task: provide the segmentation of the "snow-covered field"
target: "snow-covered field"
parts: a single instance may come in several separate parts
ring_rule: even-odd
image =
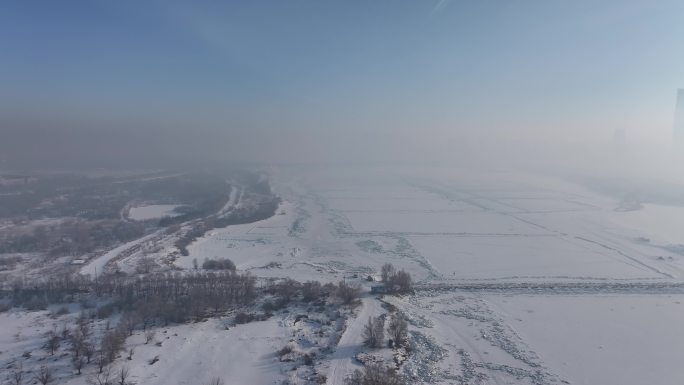
[[[130,208],[128,215],[131,220],[141,221],[144,220],[157,219],[165,217],[171,217],[176,216],[179,214],[173,210],[180,206],[176,205],[150,205],[144,206],[134,207]]]
[[[486,299],[492,303],[506,321],[537,353],[552,370],[577,385],[607,384],[675,384],[684,380],[684,369],[681,364],[684,335],[681,330],[681,323],[684,318],[684,295],[641,295],[637,294],[611,295],[587,295],[562,296],[491,296]]]
[[[227,384],[280,384],[285,377],[280,371],[277,358],[274,353],[287,342],[288,330],[280,325],[276,318],[266,321],[248,324],[227,330],[216,320],[162,329],[157,335],[157,339],[162,342],[161,348],[153,344],[145,345],[142,336],[138,337],[138,345],[136,354],[150,360],[157,356],[159,360],[153,365],[137,365],[133,367],[131,374],[132,381],[141,384],[157,385],[176,384],[186,384],[190,385],[208,383],[218,372]]]
[[[617,212],[620,202],[564,181],[530,175],[470,174],[433,176],[349,171],[329,174],[323,170],[318,174],[296,175],[276,174],[276,189],[285,199],[284,214],[256,224],[215,231],[191,247],[191,255],[178,263],[187,268],[191,259],[225,255],[258,275],[327,279],[374,270],[387,261],[411,272],[421,283],[478,282],[500,283],[504,292],[508,282],[593,282],[592,287],[572,296],[551,291],[533,296],[522,293],[503,296],[484,293],[437,293],[422,291],[397,303],[415,317],[414,327],[444,349],[447,357],[434,364],[436,382],[517,384],[521,383],[552,384],[564,381],[574,384],[671,384],[684,377],[684,371],[673,361],[684,354],[684,344],[674,338],[682,312],[678,299],[660,292],[603,293],[603,284],[635,282],[681,282],[683,257],[674,246],[682,243],[679,209],[646,205],[641,211]],[[260,268],[274,261],[278,267]],[[305,181],[296,187],[290,180]],[[300,231],[291,231],[295,223]]]
[[[195,258],[201,264],[205,258],[229,258],[241,269],[260,277],[286,277],[301,281],[316,279],[327,283],[344,279],[361,281],[368,275],[376,275],[381,265],[388,262],[411,273],[418,286],[414,296],[384,297],[409,319],[413,354],[400,369],[416,383],[468,384],[532,384],[671,385],[684,381],[684,367],[676,361],[684,356],[683,334],[678,331],[684,317],[682,285],[684,276],[684,209],[647,205],[639,211],[617,211],[620,202],[571,183],[546,176],[501,173],[462,173],[457,170],[327,169],[312,170],[280,169],[272,170],[272,188],[284,200],[274,217],[254,223],[211,230],[188,247],[189,256],[178,256],[170,262],[178,269],[192,269]],[[222,331],[216,321],[168,328],[162,347],[140,346],[137,353],[149,357],[159,350],[160,360],[154,366],[134,364],[132,371],[137,382],[148,384],[206,382],[210,374],[223,377],[227,384],[277,383],[287,377],[271,354],[291,337],[282,319],[275,318]],[[349,319],[338,349],[322,360],[328,383],[339,384],[358,366],[351,357],[359,349],[362,318],[382,312],[381,300],[367,295],[355,319]],[[118,258],[121,266],[133,266],[138,255],[117,256],[132,243],[90,262],[82,271],[88,272]],[[159,240],[160,257],[174,247],[171,241]]]
[[[409,237],[411,243],[445,278],[468,279],[518,278],[551,278],[556,277],[584,279],[589,278],[609,279],[614,278],[659,278],[658,274],[638,264],[633,263],[597,245],[557,236],[486,236],[444,237]]]
[[[224,228],[212,230],[189,246],[190,256],[181,256],[175,261],[175,265],[187,269],[192,268],[193,259],[197,258],[200,264],[206,258],[225,257],[230,258],[241,270],[262,266],[274,261],[280,261],[287,257],[291,258],[290,254],[293,250],[286,251],[289,227],[293,219],[294,208],[290,203],[286,202],[280,205],[277,215],[265,220],[254,223],[230,226]]]
[[[672,207],[652,204],[648,204],[639,210],[617,213],[615,220],[627,227],[642,230],[645,235],[653,239],[664,243],[673,244],[684,244],[684,211],[684,207]]]

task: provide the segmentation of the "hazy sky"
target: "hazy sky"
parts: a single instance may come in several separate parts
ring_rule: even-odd
[[[661,143],[670,140],[676,89],[684,86],[684,0],[525,0],[257,1],[165,1],[125,0],[60,1],[4,0],[0,6],[0,161],[29,160],[40,162],[104,159],[113,160],[207,159],[265,161],[339,161],[349,158],[362,160],[447,159],[482,143],[520,144],[520,148],[610,145],[615,131],[624,128],[628,144]]]

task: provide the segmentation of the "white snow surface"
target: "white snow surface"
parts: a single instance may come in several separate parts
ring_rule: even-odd
[[[167,217],[171,217],[179,215],[178,213],[173,210],[180,206],[178,205],[146,205],[148,206],[131,207],[129,210],[128,216],[131,220],[140,221],[153,219],[157,219]]]
[[[482,282],[497,285],[503,293],[510,282],[576,282],[579,288],[585,281],[596,284],[575,296],[543,289],[534,298],[522,292],[504,297],[481,293],[435,293],[422,291],[397,305],[415,319],[412,329],[432,338],[452,357],[430,365],[413,366],[438,373],[429,381],[448,384],[451,375],[477,383],[592,384],[667,384],[684,374],[670,358],[684,355],[684,344],[665,342],[676,331],[679,309],[668,293],[610,293],[610,283],[680,282],[682,278],[682,256],[662,246],[681,243],[678,208],[660,208],[647,205],[642,211],[616,212],[619,202],[573,184],[547,177],[502,174],[474,175],[470,173],[432,176],[357,170],[353,171],[302,175],[276,174],[276,191],[286,199],[281,215],[250,225],[235,226],[212,232],[191,246],[189,257],[176,261],[179,266],[189,268],[192,258],[226,256],[260,276],[286,276],[301,280],[312,279],[333,280],[346,277],[351,273],[375,272],[385,261],[410,271],[419,283]],[[348,359],[351,347],[359,342],[355,325],[362,325],[366,316],[363,310],[358,320],[351,322],[331,360],[328,383],[340,383],[357,365]],[[650,364],[668,367],[652,375],[620,375],[621,365],[642,362],[626,371],[643,370]],[[529,310],[514,312],[500,304],[501,298],[531,302]],[[600,350],[586,344],[599,335],[607,335]],[[549,320],[534,319],[537,304]],[[564,331],[564,325],[576,321],[582,325]],[[627,307],[628,311],[606,310],[614,300],[616,309]],[[649,336],[650,344],[636,334],[636,330]],[[606,352],[616,352],[615,359],[605,359]],[[291,232],[297,222],[304,230]],[[366,299],[364,309],[375,299]],[[278,267],[264,268],[273,261]],[[662,305],[662,317],[656,315]]]
[[[220,377],[228,384],[278,384],[286,378],[281,374],[278,359],[273,353],[287,343],[287,333],[279,324],[278,319],[273,318],[266,321],[251,323],[225,331],[220,322],[216,320],[172,327],[158,333],[157,339],[163,342],[161,348],[151,344],[138,346],[136,354],[149,360],[158,355],[159,361],[152,365],[136,365],[131,372],[134,383],[150,385],[183,384],[208,384],[213,377]]]
[[[665,385],[677,383],[684,378],[684,369],[681,364],[684,335],[681,330],[681,323],[684,318],[684,295],[658,295],[633,295],[551,296],[494,296],[488,297],[515,331],[535,349],[549,367],[577,385],[610,384],[640,384]]]
[[[641,211],[615,211],[621,202],[553,177],[500,172],[474,173],[450,169],[282,169],[272,169],[272,187],[284,199],[275,216],[259,222],[212,230],[188,247],[190,256],[171,258],[176,268],[193,269],[193,259],[228,257],[239,267],[259,277],[287,277],[301,281],[315,279],[330,283],[343,279],[360,281],[388,262],[411,273],[419,288],[413,296],[384,297],[409,319],[413,352],[400,370],[411,378],[411,383],[461,384],[612,385],[669,385],[683,382],[684,368],[677,360],[684,356],[684,334],[679,331],[684,315],[684,294],[677,291],[684,278],[684,256],[675,246],[683,244],[683,209],[645,205]],[[134,345],[139,358],[130,362],[136,384],[201,384],[217,374],[228,384],[276,384],[288,377],[272,353],[293,337],[277,316],[268,321],[241,325],[226,331],[217,320],[166,328],[161,347],[144,345],[136,335],[126,342]],[[316,366],[330,384],[339,384],[360,365],[351,358],[360,348],[362,327],[368,316],[383,312],[379,299],[365,296],[356,317],[351,317],[337,347]],[[90,261],[81,271],[91,274],[113,260],[132,267],[139,255],[134,252],[119,260],[120,253],[156,238],[143,238]],[[9,332],[0,334],[3,352],[23,350]],[[159,241],[160,256],[171,254],[173,241]],[[239,193],[234,189],[231,200],[231,207],[239,203]],[[159,354],[160,361],[150,366],[146,360]],[[2,318],[0,322],[16,326],[18,321]]]
[[[676,207],[651,204],[646,204],[642,209],[617,213],[615,220],[625,226],[637,229],[641,229],[646,235],[661,242],[673,244],[684,244],[684,207]]]

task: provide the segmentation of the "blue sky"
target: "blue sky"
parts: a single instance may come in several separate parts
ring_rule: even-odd
[[[62,129],[128,132],[168,132],[175,138],[194,131],[235,143],[282,142],[317,144],[332,151],[340,142],[355,146],[360,134],[395,146],[418,143],[423,150],[462,138],[589,142],[608,140],[616,129],[625,129],[632,141],[666,140],[670,134],[676,89],[684,84],[684,2],[672,0],[640,1],[539,0],[473,1],[207,1],[58,1],[8,0],[0,3],[0,98],[5,130],[20,126],[55,133]]]

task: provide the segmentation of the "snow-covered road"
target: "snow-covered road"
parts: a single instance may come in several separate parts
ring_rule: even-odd
[[[369,317],[377,316],[381,311],[381,304],[375,297],[364,297],[362,301],[358,314],[353,320],[349,320],[346,328],[339,342],[337,347],[330,360],[330,367],[327,377],[326,385],[344,385],[346,377],[351,374],[354,369],[362,367],[355,364],[354,356],[363,344],[363,329]]]
[[[125,251],[135,248],[147,241],[163,233],[163,229],[143,237],[124,244],[111,250],[100,256],[93,258],[81,268],[80,273],[84,275],[89,275],[94,278],[97,274],[102,274],[105,266],[109,261],[115,258]]]

